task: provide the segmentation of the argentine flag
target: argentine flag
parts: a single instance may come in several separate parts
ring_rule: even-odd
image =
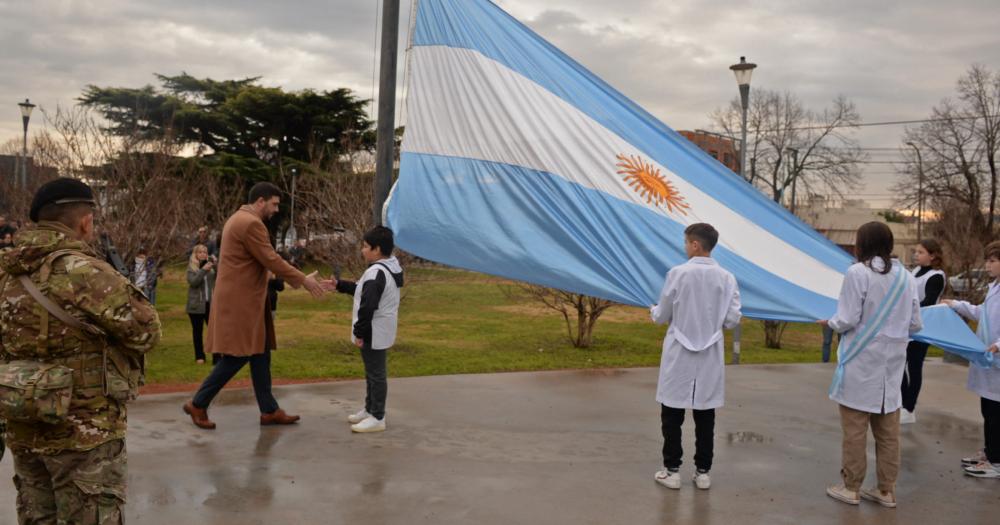
[[[713,256],[738,278],[745,316],[758,319],[808,322],[831,317],[851,257],[715,160],[488,0],[419,0],[412,41],[406,124],[399,177],[384,211],[399,246],[410,253],[445,264],[640,306],[653,305],[668,269],[685,261],[682,230],[691,223],[710,222],[721,234]],[[967,327],[953,334],[934,333],[934,342],[982,355],[982,345]]]

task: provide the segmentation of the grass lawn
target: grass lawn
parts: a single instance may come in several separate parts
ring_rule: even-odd
[[[581,368],[658,366],[665,327],[651,324],[646,309],[620,306],[608,310],[595,327],[595,344],[587,349],[576,349],[569,344],[562,316],[526,299],[511,297],[502,290],[508,281],[466,271],[437,268],[407,268],[397,344],[389,356],[390,376],[408,376]],[[279,350],[273,354],[272,368],[275,379],[363,378],[362,363],[357,349],[349,341],[351,297],[336,293],[316,302],[305,291],[288,289],[279,295],[276,326]],[[163,334],[160,345],[147,358],[147,383],[198,383],[208,372],[208,366],[194,363],[190,324],[185,310],[187,288],[182,268],[171,268],[161,281],[157,294]],[[744,320],[741,359],[743,363],[795,363],[820,361],[821,331],[816,325],[792,324],[786,330],[781,350],[763,348],[763,330],[759,321]],[[246,369],[238,377],[247,377]]]

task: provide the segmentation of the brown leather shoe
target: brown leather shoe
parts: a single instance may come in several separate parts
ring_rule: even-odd
[[[187,414],[191,416],[192,422],[199,428],[212,430],[216,428],[216,424],[208,419],[207,410],[195,407],[191,401],[185,403],[182,410]]]
[[[274,412],[269,414],[262,414],[260,417],[260,423],[262,426],[271,425],[287,425],[296,423],[300,420],[300,416],[296,415],[288,415],[283,409],[279,409]]]

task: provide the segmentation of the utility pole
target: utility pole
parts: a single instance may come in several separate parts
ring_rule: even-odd
[[[798,161],[798,149],[794,148],[788,148],[791,154],[792,164],[792,185],[790,209],[791,212],[794,216],[796,207],[796,187],[799,174]]]
[[[917,240],[919,243],[922,239],[922,225],[923,203],[923,180],[924,180],[921,154],[919,148],[912,142],[907,142],[906,144],[912,147],[916,153],[918,162],[918,188],[917,221]]]
[[[382,211],[392,185],[394,158],[394,131],[396,80],[400,4],[399,0],[383,0],[380,72],[377,130],[376,159],[376,170],[372,211],[373,225],[382,225]]]

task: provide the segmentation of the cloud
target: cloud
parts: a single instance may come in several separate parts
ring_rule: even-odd
[[[973,61],[1000,70],[1000,33],[995,29],[1000,3],[988,0],[873,2],[865,0],[777,0],[741,1],[651,0],[497,0],[503,8],[665,122],[678,129],[706,126],[708,113],[736,96],[737,88],[728,67],[742,55],[759,64],[753,86],[796,92],[809,107],[820,109],[840,93],[853,99],[867,122],[925,117],[933,104],[953,93],[956,80]],[[349,87],[365,98],[371,97],[376,0],[299,0],[292,2],[265,2],[258,0],[0,0],[0,142],[20,135],[20,121],[15,102],[29,97],[44,108],[73,104],[86,84],[132,86],[156,83],[152,73],[175,74],[181,71],[217,79],[262,76],[262,83],[292,89]],[[901,127],[869,128],[858,136],[869,147],[898,146]],[[868,193],[885,192],[888,176],[872,175]],[[401,25],[404,35],[411,2],[403,0]],[[43,124],[40,118],[32,118],[32,126]]]

